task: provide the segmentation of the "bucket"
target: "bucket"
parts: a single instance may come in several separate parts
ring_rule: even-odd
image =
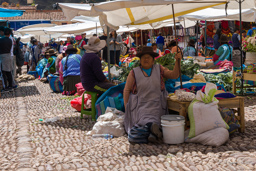
[[[161,118],[161,123],[163,134],[163,139],[164,143],[169,144],[179,144],[184,142],[184,133],[185,119],[183,116],[177,115],[163,115]]]

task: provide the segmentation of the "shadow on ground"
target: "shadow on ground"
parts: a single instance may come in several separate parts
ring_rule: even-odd
[[[77,113],[79,116],[73,117],[67,117],[63,119],[59,120],[55,122],[42,122],[41,124],[46,126],[50,125],[54,127],[59,127],[75,129],[77,130],[88,131],[92,130],[92,128],[95,123],[94,121],[91,121],[91,118],[85,115],[83,119],[81,119],[78,111]]]

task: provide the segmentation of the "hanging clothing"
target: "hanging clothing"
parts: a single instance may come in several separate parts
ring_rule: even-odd
[[[161,80],[160,65],[153,65],[152,69],[151,76],[145,76],[141,67],[137,67],[133,69],[134,75],[135,75],[137,94],[130,93],[129,99],[126,107],[124,123],[125,129],[128,134],[133,126],[144,126],[148,123],[154,123],[160,126],[161,122],[161,116],[168,113],[167,106],[167,96],[168,94],[166,90],[167,89],[161,90]]]

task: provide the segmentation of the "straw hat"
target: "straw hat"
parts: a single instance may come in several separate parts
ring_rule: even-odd
[[[141,58],[143,55],[148,54],[154,58],[159,56],[159,54],[154,52],[152,47],[148,47],[144,46],[146,47],[142,47],[142,51],[137,54],[136,56]]]
[[[93,36],[93,37],[90,38],[88,42],[88,45],[84,45],[83,47],[86,51],[86,53],[96,53],[100,51],[100,50],[106,46],[106,42],[105,40],[101,40],[98,38]]]

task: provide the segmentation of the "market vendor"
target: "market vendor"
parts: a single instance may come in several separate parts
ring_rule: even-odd
[[[63,85],[63,90],[62,95],[74,95],[76,92],[76,84],[81,82],[80,75],[80,66],[81,56],[78,54],[76,54],[78,50],[71,45],[70,44],[67,48],[67,49],[65,52],[66,56],[61,60],[59,67],[60,80]]]
[[[102,71],[102,66],[101,61],[98,55],[98,52],[105,47],[107,41],[103,40],[98,39],[100,38],[95,37],[91,37],[88,42],[88,45],[84,45],[83,47],[86,51],[84,56],[82,57],[80,65],[80,75],[82,84],[85,90],[99,93],[100,95],[102,94],[110,88],[114,86],[114,84],[110,83],[105,76]]]
[[[139,127],[142,127],[151,133],[146,139],[139,139],[140,142],[145,143],[149,140],[151,142],[156,142],[157,139],[161,139],[162,135],[160,128],[161,116],[168,113],[167,106],[167,96],[168,94],[165,88],[164,78],[171,79],[177,79],[179,76],[179,63],[177,59],[181,59],[180,52],[175,55],[176,60],[173,72],[158,64],[154,64],[154,60],[159,54],[154,52],[152,47],[143,47],[141,52],[136,55],[140,58],[140,66],[135,68],[129,73],[125,87],[124,92],[124,104],[126,109],[125,114],[124,126],[129,136],[129,141],[134,143],[138,142],[138,139],[134,138],[134,132],[130,129],[135,130]]]
[[[233,48],[227,43],[229,42],[228,37],[224,34],[222,34],[220,38],[220,41],[221,45],[213,56],[214,65],[218,64],[220,61],[224,61],[226,59],[230,61],[231,61],[232,57],[232,52]]]
[[[49,73],[50,74],[54,74],[56,71],[55,62],[57,57],[56,56],[56,51],[55,53],[54,49],[49,49],[48,52],[50,57],[48,58],[48,62],[46,66],[43,71],[42,77],[47,77]]]
[[[161,50],[159,49],[158,48],[156,43],[152,43],[152,47],[154,52],[159,54],[158,55],[156,58],[163,56],[161,54]]]
[[[196,56],[195,41],[192,39],[190,39],[186,48],[184,48],[183,53],[184,56]]]
[[[247,35],[247,36],[251,37],[256,35],[256,23],[253,23],[252,25],[252,29],[248,30]]]

